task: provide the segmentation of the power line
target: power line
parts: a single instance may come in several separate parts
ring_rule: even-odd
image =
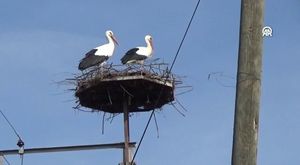
[[[6,164],[11,165],[10,163],[5,156],[1,154],[0,157],[1,157],[5,160]]]
[[[23,165],[24,155],[20,155],[21,157],[21,165]]]
[[[191,24],[194,18],[196,12],[201,1],[202,0],[198,0],[198,1],[194,10],[191,18],[185,32],[183,37],[177,50],[176,55],[175,55],[170,68],[165,79],[164,85],[165,84],[166,84],[167,79],[169,78],[169,74],[170,74],[173,68],[178,56],[184,41],[189,30]],[[138,145],[131,162],[130,164],[133,165],[134,160],[139,150],[141,144],[143,140],[150,123],[151,120],[154,114],[155,110],[152,110],[152,111],[148,120],[145,128],[142,135]],[[156,101],[157,104],[160,99],[162,94],[162,92],[164,90],[162,90],[161,89],[158,99]],[[163,86],[162,88],[163,89]]]
[[[22,139],[18,133],[15,128],[5,115],[0,108],[0,112],[11,128],[15,134],[19,139],[17,145],[18,145],[20,149],[19,148],[19,153],[21,157],[21,165],[23,165],[23,158],[24,142],[23,143]],[[9,164],[9,163],[5,158],[3,154],[3,156],[4,158],[7,163]]]
[[[177,51],[172,63],[171,67],[170,68],[170,73],[171,71],[172,70],[176,60],[177,60],[177,58],[182,46],[187,34],[191,24],[194,18],[196,12],[201,1],[202,0],[198,0],[198,1],[195,8],[191,18],[185,32],[180,44]]]
[[[15,128],[8,119],[2,111],[0,108],[0,112],[11,128],[14,132],[16,136],[20,139],[21,139],[20,135],[18,133]]]

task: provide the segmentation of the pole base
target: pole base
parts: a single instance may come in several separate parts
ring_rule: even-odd
[[[124,165],[124,163],[122,162],[117,165]],[[131,165],[130,162],[127,162],[126,165]],[[136,165],[135,161],[134,163],[133,161],[132,165]]]

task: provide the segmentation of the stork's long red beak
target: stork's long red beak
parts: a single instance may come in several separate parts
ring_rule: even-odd
[[[112,34],[112,37],[111,37],[115,44],[116,43],[118,45],[119,45],[117,40]]]

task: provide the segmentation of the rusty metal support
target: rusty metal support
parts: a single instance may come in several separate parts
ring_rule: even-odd
[[[85,145],[67,146],[52,147],[36,148],[25,148],[24,150],[24,154],[36,154],[45,153],[58,152],[77,151],[89,150],[108,149],[123,149],[125,144],[123,143],[112,143],[108,144],[99,144]],[[19,149],[13,149],[11,150],[0,150],[0,155],[19,155]],[[136,142],[131,142],[133,143],[126,144],[130,147],[135,147]]]
[[[124,141],[125,139],[124,143],[123,156],[123,165],[126,165],[130,163],[130,148],[129,143],[130,143],[129,126],[129,119],[128,102],[128,98],[129,96],[125,94],[126,95],[123,100],[123,106],[124,122]]]

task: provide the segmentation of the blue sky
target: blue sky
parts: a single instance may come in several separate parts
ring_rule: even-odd
[[[71,1],[1,0],[0,5],[0,107],[15,126],[29,148],[34,147],[117,142],[123,141],[122,116],[117,117],[111,124],[106,122],[104,135],[101,134],[101,125],[102,113],[86,113],[75,111],[71,108],[75,105],[73,93],[65,91],[71,86],[59,86],[55,82],[68,78],[74,73],[78,73],[77,64],[86,52],[98,45],[107,42],[104,36],[105,30],[112,29],[120,44],[111,60],[115,64],[120,64],[119,60],[125,51],[135,46],[144,45],[144,35],[149,34],[153,35],[155,50],[154,57],[160,58],[166,62],[171,63],[193,10],[198,1],[161,1],[157,0],[147,1],[142,0],[124,1],[119,0],[101,1],[92,0],[84,1],[75,0]],[[188,110],[184,118],[170,106],[165,106],[162,112],[156,114],[159,126],[159,139],[153,121],[150,126],[136,159],[138,164],[174,164],[178,165],[191,164],[207,164],[211,165],[230,164],[232,143],[235,90],[235,78],[237,61],[240,7],[240,1],[236,0],[230,1],[202,0],[191,27],[173,70],[175,74],[187,76],[183,83],[193,86],[193,91],[177,97]],[[273,37],[264,39],[263,72],[258,154],[258,164],[280,165],[285,164],[294,165],[299,164],[300,114],[300,79],[299,72],[300,48],[300,0],[265,0],[265,24],[273,28]],[[95,164],[116,164],[122,161],[122,150],[97,150],[93,151],[25,155],[24,164],[72,164],[76,165]],[[0,117],[0,149],[16,149],[17,138],[4,120]],[[148,119],[149,112],[131,116],[131,141],[138,141]],[[6,156],[12,164],[20,164],[19,156]],[[208,74],[221,71],[225,76],[216,75],[208,81]],[[224,84],[232,87],[223,87]]]

